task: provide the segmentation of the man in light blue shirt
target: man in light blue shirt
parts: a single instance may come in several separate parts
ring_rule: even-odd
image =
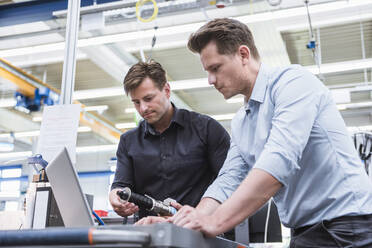
[[[208,73],[208,81],[227,99],[240,93],[245,96],[245,105],[237,113],[232,122],[232,141],[226,160],[216,180],[208,189],[196,209],[186,206],[169,220],[177,225],[202,231],[208,235],[214,236],[231,228],[255,212],[272,197],[277,205],[281,221],[286,226],[294,229],[290,247],[372,247],[372,183],[366,173],[353,145],[343,120],[332,98],[330,91],[313,75],[302,67],[297,65],[280,68],[270,68],[261,62],[250,31],[247,26],[235,20],[226,18],[210,21],[190,37],[188,47],[194,52],[199,53],[204,68]]]

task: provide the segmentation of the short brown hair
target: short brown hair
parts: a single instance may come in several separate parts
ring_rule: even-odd
[[[193,52],[200,53],[203,48],[210,42],[212,41],[216,42],[217,49],[220,54],[232,54],[236,53],[239,46],[244,45],[248,46],[252,55],[255,59],[259,59],[259,54],[254,42],[253,36],[251,32],[248,27],[244,24],[236,20],[228,18],[220,18],[210,21],[204,25],[198,30],[190,35],[188,43],[188,48]]]
[[[136,89],[142,82],[147,77],[151,79],[154,83],[156,87],[162,90],[167,81],[166,80],[166,72],[158,62],[152,60],[148,62],[140,62],[132,66],[129,70],[124,79],[124,89],[127,95],[128,95],[130,91]]]

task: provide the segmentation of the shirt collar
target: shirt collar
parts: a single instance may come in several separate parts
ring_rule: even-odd
[[[269,69],[265,64],[261,63],[259,71],[253,89],[250,99],[260,103],[263,103],[266,91],[267,85],[269,81]]]
[[[263,103],[266,91],[267,85],[269,81],[269,68],[265,64],[261,63],[259,71],[254,85],[250,99],[247,102],[245,98],[245,110],[248,111],[250,106],[252,105],[251,100],[259,103]]]
[[[170,124],[168,128],[172,126],[173,123],[175,123],[181,126],[182,128],[183,126],[184,128],[183,117],[178,108],[171,102],[174,111],[173,114]],[[149,124],[145,121],[144,122],[144,133],[146,138],[149,135],[159,135],[159,133]]]

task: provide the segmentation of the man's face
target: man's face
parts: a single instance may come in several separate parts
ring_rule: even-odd
[[[170,94],[170,88],[167,82],[161,91],[155,85],[151,79],[147,77],[142,82],[136,89],[130,91],[129,94],[135,107],[138,112],[148,123],[153,125],[157,123],[166,113],[170,106],[170,100],[169,102]]]
[[[200,57],[203,67],[207,71],[208,75],[208,82],[212,85],[223,95],[226,100],[238,94],[243,93],[244,87],[243,80],[244,70],[242,60],[238,53],[225,55],[219,54],[215,42],[211,41],[201,50]]]

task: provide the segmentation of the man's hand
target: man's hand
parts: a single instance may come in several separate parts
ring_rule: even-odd
[[[117,191],[121,190],[123,190],[118,188],[112,190],[109,195],[109,200],[112,206],[114,211],[119,215],[125,217],[133,214],[139,210],[138,206],[132,203],[125,201],[124,201],[117,195]]]
[[[170,220],[175,224],[183,227],[201,231],[209,236],[214,236],[230,229],[240,223],[246,218],[250,216],[255,212],[277,192],[282,186],[280,182],[270,174],[263,170],[254,168],[251,171],[231,197],[222,204],[218,206],[218,202],[211,202],[211,208],[205,206],[209,201],[199,205],[197,209],[187,206],[180,209]]]
[[[184,205],[182,205],[176,201],[174,200],[170,202],[170,205],[177,209],[177,211],[181,209],[183,206]]]
[[[136,222],[135,225],[148,225],[152,224],[168,222],[169,224],[169,217],[155,216],[147,216],[149,217],[145,217]]]
[[[201,212],[194,208],[189,206],[184,206],[172,217],[168,219],[174,224],[182,227],[200,231],[207,235],[207,236],[212,237],[213,237],[220,233],[217,229],[216,223],[214,222],[212,217],[201,213]]]
[[[147,216],[149,217],[145,217],[135,223],[135,225],[148,225],[152,224],[161,223],[167,222],[170,223],[170,216]],[[178,210],[182,208],[182,205],[174,200],[170,202],[171,206],[172,206]]]

